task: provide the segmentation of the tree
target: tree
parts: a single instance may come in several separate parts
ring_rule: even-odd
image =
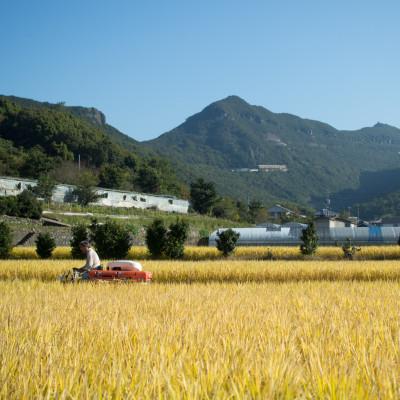
[[[135,184],[140,188],[140,190],[146,193],[160,193],[161,185],[161,181],[159,173],[155,168],[148,166],[142,166],[139,170],[137,176],[135,180]]]
[[[45,259],[50,258],[56,246],[56,244],[54,240],[50,234],[46,232],[47,233],[40,233],[35,241],[36,245],[36,252],[39,257]]]
[[[42,207],[41,203],[37,200],[35,196],[32,192],[28,190],[24,190],[23,192],[17,195],[15,200],[16,214],[17,217],[35,219],[40,219],[42,215]]]
[[[71,251],[71,256],[75,259],[82,259],[86,256],[81,252],[80,247],[80,243],[85,240],[88,240],[89,236],[88,230],[86,225],[84,224],[77,224],[79,225],[74,225],[71,229],[72,237],[70,241]]]
[[[170,224],[169,229],[166,235],[166,241],[165,252],[166,256],[170,258],[175,259],[183,258],[184,254],[184,244],[188,236],[189,226],[187,222],[183,220],[178,220],[174,223]]]
[[[150,253],[153,258],[159,258],[163,256],[165,251],[167,230],[162,219],[156,219],[146,228],[146,237],[145,239],[147,247]]]
[[[0,257],[1,259],[8,258],[10,254],[12,247],[12,236],[11,231],[8,225],[4,222],[0,222]]]
[[[55,180],[48,175],[43,175],[39,176],[38,181],[36,186],[32,188],[32,192],[38,197],[43,198],[46,202],[50,202],[52,197],[56,182],[55,181]]]
[[[300,250],[303,255],[314,255],[318,247],[318,240],[319,240],[318,236],[316,232],[315,226],[313,222],[310,222],[306,228],[302,230],[302,234],[300,238],[303,243],[300,246]]]
[[[190,184],[190,199],[193,209],[197,212],[201,214],[205,214],[209,213],[212,207],[215,203],[217,199],[217,195],[214,183],[212,182],[205,182],[203,178],[200,178]]]
[[[265,208],[260,201],[255,200],[251,200],[248,207],[249,222],[254,223],[258,223],[267,218],[267,212]]]
[[[100,181],[99,184],[101,187],[108,188],[119,189],[123,186],[125,179],[125,171],[121,168],[114,165],[105,165],[103,168],[102,166],[99,176]]]
[[[238,210],[235,203],[232,199],[228,198],[220,198],[215,204],[212,209],[212,215],[217,218],[229,219],[230,220],[234,221],[238,221],[239,217]]]
[[[240,234],[236,232],[230,228],[230,229],[225,230],[217,233],[218,238],[216,240],[217,245],[217,249],[222,252],[224,257],[226,257],[233,253],[236,247],[237,242],[240,236]]]
[[[88,204],[96,201],[99,197],[96,191],[95,186],[97,185],[98,181],[95,175],[88,171],[83,172],[79,178],[79,182],[77,186],[73,192],[73,195],[76,196],[78,203],[83,206],[87,206]]]
[[[35,146],[27,152],[25,161],[21,169],[21,172],[23,176],[31,177],[36,178],[42,175],[48,174],[55,166],[55,161],[52,157],[48,157],[40,146]]]
[[[159,258],[166,257],[174,259],[182,258],[184,254],[184,244],[188,235],[189,226],[186,221],[178,219],[175,223],[171,223],[168,230],[165,226],[163,220],[159,219],[155,219],[147,228],[146,233],[146,244],[150,253],[153,258]]]
[[[126,257],[132,245],[133,239],[132,235],[128,228],[113,221],[110,220],[101,225],[94,219],[89,228],[90,232],[90,238],[94,243],[96,249],[100,257],[113,259],[124,258]]]

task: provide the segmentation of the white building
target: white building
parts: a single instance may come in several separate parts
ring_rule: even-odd
[[[136,192],[125,191],[101,188],[96,189],[99,199],[93,204],[103,206],[107,206],[123,208],[128,208],[153,209],[162,211],[182,213],[188,213],[189,203],[188,201],[171,196],[147,194]],[[27,188],[36,186],[37,181],[29,179],[8,177],[0,177],[0,196],[13,196],[17,195]],[[52,197],[52,202],[64,203],[73,202],[74,200],[72,193],[75,188],[73,185],[59,184],[54,189]]]

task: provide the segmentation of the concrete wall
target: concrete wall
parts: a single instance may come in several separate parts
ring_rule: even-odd
[[[155,209],[169,212],[188,213],[189,203],[188,201],[169,196],[153,195],[134,192],[98,188],[97,193],[103,196],[94,203],[95,205],[130,208],[132,207],[144,209]],[[36,181],[27,179],[4,177],[0,177],[0,196],[6,196],[17,195],[30,186],[36,186]],[[61,184],[56,186],[52,197],[52,201],[60,203],[64,203],[71,202],[72,198],[72,192],[75,186]]]

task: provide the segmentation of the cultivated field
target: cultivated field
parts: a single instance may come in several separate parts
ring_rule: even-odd
[[[298,398],[396,399],[400,397],[400,261],[247,261],[243,260],[185,261],[143,261],[144,268],[154,273],[154,284],[79,284],[63,285],[55,281],[58,274],[81,262],[74,260],[10,260],[0,262],[0,398],[56,398],[60,399],[103,398],[129,399],[156,398],[236,398],[285,399]]]
[[[304,259],[299,250],[299,246],[278,246],[274,247],[252,246],[247,247],[238,247],[232,257],[240,259],[251,259],[258,260],[268,258],[269,254],[274,258],[278,260],[293,260]],[[364,246],[357,254],[357,258],[363,260],[373,260],[400,259],[400,246],[396,245],[388,245],[386,246]],[[219,259],[223,258],[218,250],[214,247],[208,247],[186,246],[184,259],[192,261]],[[343,252],[340,246],[335,247],[333,246],[322,247],[318,248],[315,258],[326,260],[338,260],[343,259]],[[17,247],[13,249],[12,258],[19,259],[38,259],[34,247]],[[129,258],[142,260],[150,258],[146,247],[135,246],[129,251]],[[52,258],[55,259],[66,259],[71,258],[69,247],[57,247],[54,252]]]

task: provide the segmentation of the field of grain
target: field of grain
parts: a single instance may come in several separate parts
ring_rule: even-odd
[[[287,399],[301,398],[396,399],[400,397],[400,265],[398,261],[363,262],[329,261],[179,261],[143,261],[144,269],[154,272],[154,284],[61,284],[56,281],[57,275],[77,264],[77,260],[9,260],[0,262],[0,399],[22,398],[75,399],[87,398],[144,399],[148,398]]]
[[[304,259],[299,250],[299,246],[278,246],[274,247],[252,246],[246,247],[238,247],[232,257],[236,259],[256,260],[265,259],[271,257],[277,260],[293,260]],[[383,260],[400,259],[400,246],[396,245],[388,245],[386,246],[364,246],[357,254],[357,259],[364,260]],[[184,259],[190,261],[208,260],[223,259],[221,253],[214,247],[208,247],[186,246]],[[341,247],[328,246],[324,247],[319,247],[315,256],[316,259],[331,260],[338,260],[343,259],[343,252]],[[17,259],[38,259],[36,252],[34,247],[15,247],[12,252],[12,258]],[[129,259],[145,260],[150,258],[146,247],[135,246],[131,249],[128,256]],[[57,247],[53,254],[52,259],[67,259],[71,258],[69,247]]]

